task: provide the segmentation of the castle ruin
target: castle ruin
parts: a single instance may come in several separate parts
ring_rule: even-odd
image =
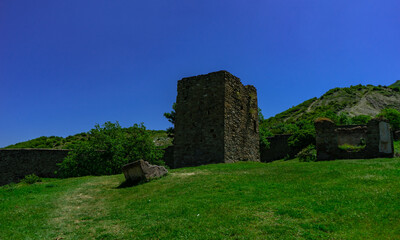
[[[244,86],[239,79],[226,71],[220,71],[211,73],[182,79],[178,83],[178,92],[176,104],[175,136],[174,140],[173,159],[173,167],[178,167],[195,166],[212,163],[229,163],[239,161],[260,161],[259,144],[257,95],[256,88],[250,85]]]
[[[351,159],[383,158],[392,157],[394,156],[393,139],[392,131],[390,129],[390,125],[386,120],[378,119],[373,119],[369,121],[367,125],[352,125],[336,126],[334,122],[329,119],[323,119],[325,118],[315,120],[316,138],[317,160]],[[345,149],[340,146],[353,146],[353,148]]]

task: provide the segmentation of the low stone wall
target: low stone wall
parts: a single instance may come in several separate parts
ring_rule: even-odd
[[[399,131],[395,131],[394,134],[394,140],[398,141],[399,139],[400,141],[400,129]]]
[[[30,174],[34,174],[40,177],[56,177],[55,172],[58,168],[57,163],[62,162],[64,158],[68,155],[69,150],[40,149],[0,149],[0,185],[4,185],[13,182],[17,182],[24,178],[25,176]]]
[[[282,159],[286,157],[288,155],[292,156],[292,155],[296,154],[295,150],[288,145],[288,140],[291,135],[292,134],[284,134],[280,135],[276,135],[272,137],[268,137],[267,140],[268,140],[270,144],[269,148],[267,148],[262,145],[260,146],[261,160],[263,162],[270,162],[276,160]]]
[[[315,122],[316,134],[316,138],[317,160],[351,159],[360,159],[384,157],[393,157],[394,153],[393,148],[393,135],[388,122],[380,119],[373,119],[366,125],[359,125],[337,126],[329,119],[320,119]],[[340,145],[347,144],[355,146],[357,145],[361,145],[362,141],[365,147],[358,149],[351,149],[347,150],[339,148]]]

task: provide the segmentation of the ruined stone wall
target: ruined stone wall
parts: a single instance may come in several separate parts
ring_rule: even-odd
[[[349,125],[345,126],[341,126],[336,128],[335,131],[337,135],[338,140],[338,144],[339,146],[344,144],[355,145],[360,145],[362,139],[366,140],[367,136],[367,126],[365,125]]]
[[[393,148],[393,137],[391,132],[389,123],[379,119],[373,119],[366,125],[359,125],[337,126],[331,121],[327,119],[322,120],[318,120],[315,122],[316,134],[316,139],[317,159],[320,160],[347,159],[359,159],[385,157],[393,157],[394,153]],[[358,150],[348,150],[340,149],[339,146],[344,144],[355,145],[361,145],[360,139],[365,139],[365,147]]]
[[[164,149],[163,159],[165,164],[166,165],[171,168],[174,168],[174,158],[173,153],[174,155],[174,149],[173,151],[174,147],[172,146],[168,146],[168,147]]]
[[[251,86],[243,86],[238,78],[225,71],[220,71],[188,78],[184,78],[178,82],[178,92],[176,104],[175,136],[174,141],[174,167],[195,166],[211,163],[232,162],[243,160],[259,161],[259,155],[257,109],[257,97],[255,88]]]
[[[288,139],[293,135],[290,134],[283,134],[279,135],[276,135],[272,137],[268,137],[267,139],[269,142],[269,148],[263,147],[260,148],[261,157],[261,161],[264,162],[269,162],[285,158],[287,155],[292,156],[297,153],[297,151],[291,147],[290,147],[288,143]]]
[[[395,131],[393,134],[394,136],[394,140],[397,140],[395,141],[400,140],[400,130],[397,130],[399,131]]]
[[[25,176],[30,174],[34,174],[40,177],[55,177],[54,173],[59,167],[55,164],[62,162],[64,158],[68,155],[69,150],[38,149],[0,149],[0,185],[4,185],[13,182],[17,182]]]
[[[225,117],[224,121],[225,131],[224,135],[225,149],[225,162],[245,161],[260,161],[259,144],[258,113],[257,94],[256,88],[250,85],[244,86],[240,81],[240,79],[230,74],[226,74],[225,91]]]
[[[175,137],[174,135],[174,167],[195,166],[210,163],[224,162],[224,90],[225,80],[223,71],[211,74],[197,76],[188,78],[184,78],[178,82],[178,92],[176,104]]]

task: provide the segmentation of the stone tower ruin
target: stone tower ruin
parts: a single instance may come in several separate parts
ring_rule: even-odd
[[[239,79],[226,71],[219,71],[211,73],[182,79],[178,83],[178,92],[176,106],[175,134],[173,155],[174,167],[194,166],[212,163],[229,163],[239,161],[260,161],[259,146],[258,117],[257,92],[255,87],[250,85],[244,86]]]

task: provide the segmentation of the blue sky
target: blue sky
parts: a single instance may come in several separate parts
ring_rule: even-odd
[[[225,1],[149,0],[145,1],[123,0],[110,1],[102,0],[39,0],[1,0],[0,5],[0,147],[42,136],[66,136],[88,131],[97,123],[108,121],[119,121],[124,128],[143,121],[148,129],[164,129],[170,126],[162,114],[170,109],[176,97],[177,80],[186,77],[221,70],[227,70],[241,79],[244,84],[252,84],[258,89],[259,106],[267,118],[313,97],[318,97],[331,88],[362,84],[389,85],[400,78],[400,0],[299,0]]]

